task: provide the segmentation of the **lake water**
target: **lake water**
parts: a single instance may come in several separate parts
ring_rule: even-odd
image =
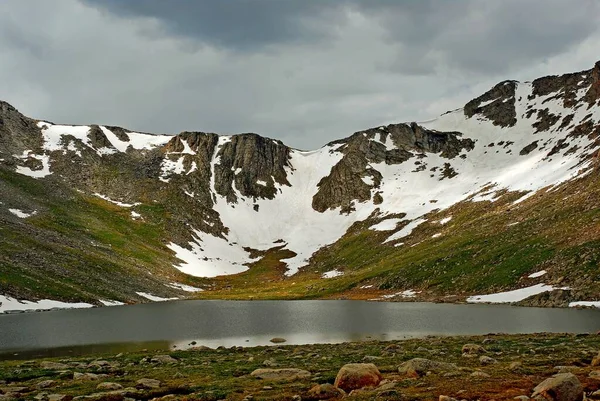
[[[284,337],[288,344],[327,343],[373,339],[392,340],[430,335],[471,335],[493,333],[529,333],[542,332],[583,333],[600,331],[600,310],[555,309],[484,305],[464,305],[421,303],[401,303],[350,301],[197,301],[189,300],[116,307],[56,311],[7,315],[0,315],[0,358],[27,358],[37,356],[70,355],[93,352],[118,352],[143,349],[187,348],[195,340],[197,346],[244,346],[267,345],[272,337]]]

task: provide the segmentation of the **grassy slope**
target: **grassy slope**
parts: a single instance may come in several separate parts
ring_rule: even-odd
[[[420,289],[425,299],[495,292],[542,282],[565,285],[580,289],[578,296],[583,299],[600,298],[600,273],[598,267],[600,255],[600,178],[594,173],[549,192],[542,192],[516,205],[512,204],[521,194],[507,193],[495,202],[464,202],[446,210],[428,215],[428,221],[415,229],[411,235],[401,240],[405,245],[394,247],[395,243],[382,244],[391,233],[367,230],[376,220],[355,224],[343,238],[313,255],[310,267],[290,278],[286,278],[284,260],[294,254],[281,248],[269,251],[245,273],[208,280],[191,278],[178,272],[172,265],[177,262],[164,244],[164,226],[168,221],[168,209],[158,204],[136,206],[135,210],[144,216],[144,221],[132,221],[129,210],[70,190],[61,191],[44,180],[36,180],[0,169],[0,183],[5,186],[4,195],[0,194],[6,208],[24,203],[39,213],[25,221],[0,212],[0,292],[31,299],[42,297],[67,300],[94,301],[101,298],[127,302],[141,300],[134,291],[143,291],[162,296],[178,295],[163,285],[170,280],[193,285],[212,284],[212,290],[197,294],[202,298],[245,299],[251,298],[290,299],[341,297],[370,298],[386,293],[409,289]],[[320,279],[322,273],[334,269],[344,270],[344,276],[333,279]],[[549,273],[539,280],[526,279],[527,274],[545,268]],[[441,225],[436,221],[452,215],[450,223]],[[369,290],[359,288],[371,284]]]
[[[144,216],[145,222],[132,220],[129,209],[122,208],[95,197],[84,196],[74,191],[61,192],[46,181],[37,180],[0,169],[0,179],[7,190],[2,198],[6,208],[24,203],[30,208],[39,212],[26,220],[18,219],[4,211],[0,241],[0,282],[1,292],[30,299],[41,298],[88,301],[92,302],[100,298],[118,300],[125,302],[140,300],[134,291],[145,291],[164,296],[173,295],[172,291],[163,285],[164,278],[181,282],[189,279],[171,267],[175,260],[162,242],[163,229],[160,223],[163,212],[162,207],[141,205],[136,210]]]

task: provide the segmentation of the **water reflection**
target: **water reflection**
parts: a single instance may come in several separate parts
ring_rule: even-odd
[[[186,348],[192,342],[211,347],[268,345],[272,337],[284,337],[288,344],[327,343],[373,339],[398,339],[431,335],[484,334],[488,333],[581,332],[594,332],[600,330],[600,311],[593,310],[523,308],[504,306],[415,303],[387,303],[352,301],[176,301],[151,304],[81,310],[72,310],[0,316],[0,352],[19,352],[22,356],[27,351],[44,352],[60,355],[94,352],[125,352],[144,348],[155,349]]]

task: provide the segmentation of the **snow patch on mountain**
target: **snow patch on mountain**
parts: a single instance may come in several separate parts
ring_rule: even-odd
[[[568,290],[568,287],[561,287],[559,288],[544,284],[539,284],[511,291],[508,291],[494,294],[469,296],[466,301],[470,303],[509,303],[518,302],[535,295],[559,289],[562,290]]]
[[[87,303],[68,303],[54,300],[44,299],[38,301],[18,300],[4,295],[0,295],[0,313],[11,311],[23,311],[45,309],[52,309],[56,308],[60,309],[77,308],[89,308],[95,306]]]
[[[27,218],[32,216],[36,214],[37,213],[36,211],[30,212],[32,213],[23,212],[22,210],[18,209],[8,209],[10,213],[11,213],[20,218]]]

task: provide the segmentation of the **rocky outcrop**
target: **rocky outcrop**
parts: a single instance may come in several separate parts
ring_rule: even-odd
[[[289,160],[290,156],[290,149],[281,142],[253,134],[232,135],[231,141],[224,143],[216,155],[218,161],[215,165],[215,191],[226,198],[228,202],[235,203],[237,199],[236,190],[244,197],[273,199],[276,195],[277,191],[275,184],[290,186],[287,178],[286,167],[290,168]]]
[[[596,66],[591,70],[574,73],[570,73],[557,76],[548,76],[536,79],[532,83],[533,90],[528,100],[532,100],[538,97],[547,97],[544,101],[551,99],[562,99],[564,107],[571,108],[575,106],[577,102],[577,92],[581,90],[589,88],[584,98],[591,106],[598,96],[597,89],[600,84],[599,76],[600,66],[597,62]]]
[[[488,119],[495,125],[503,127],[508,127],[516,125],[515,94],[517,85],[517,81],[505,81],[496,85],[489,91],[467,103],[464,107],[464,113],[469,119],[477,114],[481,115]]]
[[[13,106],[3,101],[0,101],[0,159],[4,159],[3,163],[8,164],[14,164],[13,155],[21,155],[26,150],[30,150],[37,154],[42,154],[41,149],[43,145],[43,141],[40,130],[37,126],[35,120],[26,117],[22,114]]]
[[[348,213],[354,210],[355,202],[364,202],[372,199],[378,203],[383,201],[380,193],[372,193],[372,189],[380,187],[382,174],[372,165],[382,163],[390,165],[406,162],[417,154],[428,153],[437,153],[446,158],[452,158],[457,156],[464,150],[473,150],[474,142],[470,139],[459,138],[463,135],[458,132],[442,132],[425,129],[414,122],[410,124],[395,124],[358,132],[343,140],[333,142],[328,145],[335,147],[335,151],[343,154],[342,158],[331,170],[330,174],[322,179],[318,185],[319,189],[313,198],[313,208],[319,212],[340,207],[342,213]]]

